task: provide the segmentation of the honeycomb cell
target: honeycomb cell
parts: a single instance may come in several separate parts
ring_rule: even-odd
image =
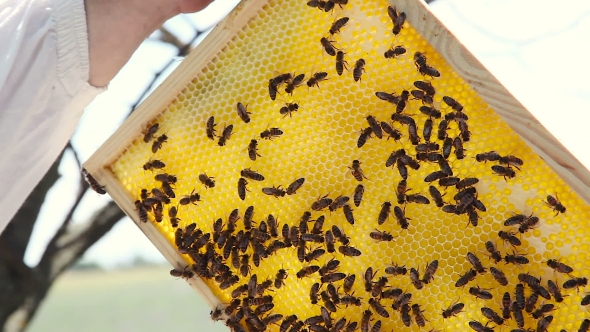
[[[253,227],[257,228],[272,215],[278,220],[278,237],[258,242],[266,248],[282,238],[282,226],[297,227],[305,211],[312,213],[308,225],[311,230],[318,219],[324,218],[322,234],[336,225],[349,238],[350,246],[362,251],[360,256],[345,256],[340,252],[341,242],[336,241],[334,253],[326,253],[313,262],[299,262],[296,247],[281,248],[255,266],[252,260],[246,277],[232,265],[232,256],[222,260],[239,281],[224,290],[214,278],[202,278],[223,304],[230,303],[232,291],[255,274],[259,283],[267,279],[274,280],[279,269],[287,270],[288,275],[280,289],[270,288],[274,306],[272,312],[287,316],[295,313],[300,320],[319,314],[322,300],[311,306],[309,292],[313,284],[321,281],[318,272],[299,279],[296,274],[308,265],[322,266],[334,258],[341,262],[337,272],[357,275],[351,293],[362,298],[362,306],[340,305],[331,318],[359,322],[370,297],[363,284],[363,274],[370,265],[377,272],[373,282],[386,275],[388,288],[400,288],[413,294],[410,304],[419,304],[428,322],[421,330],[414,322],[406,328],[398,312],[392,309],[393,299],[381,299],[391,318],[380,317],[384,331],[468,330],[471,318],[486,323],[480,309],[483,305],[499,310],[504,292],[513,293],[520,273],[527,272],[542,278],[544,286],[549,278],[561,284],[571,277],[552,271],[545,262],[553,258],[574,267],[573,277],[589,275],[590,209],[491,109],[406,21],[399,35],[391,35],[392,24],[385,0],[349,4],[330,13],[306,6],[306,1],[272,1],[200,72],[196,72],[185,88],[152,123],[160,123],[156,138],[165,133],[170,138],[155,155],[140,135],[109,168],[131,195],[139,199],[141,189],[163,186],[153,176],[166,172],[179,178],[172,187],[175,193],[161,223],[154,222],[153,209],[148,219],[174,247],[176,230],[167,214],[171,206],[178,206],[179,228],[184,229],[193,223],[204,233],[213,233],[213,222],[221,217],[226,231],[229,217],[235,208],[240,213],[233,235],[243,239],[247,230],[244,214],[248,207],[254,206]],[[397,106],[376,97],[377,91],[401,95],[403,90],[415,90],[414,81],[429,81],[435,89],[432,106],[441,111],[443,119],[455,113],[442,97],[454,97],[464,108],[472,139],[463,142],[466,158],[460,158],[454,145],[447,159],[455,177],[478,177],[474,198],[484,206],[477,209],[471,200],[466,209],[475,214],[476,226],[467,213],[454,214],[435,206],[429,191],[430,184],[439,189],[445,206],[460,204],[457,187],[424,182],[425,177],[441,168],[438,162],[419,161],[419,169],[407,168],[407,195],[422,194],[431,203],[397,202],[396,187],[402,178],[397,163],[390,167],[384,165],[393,150],[404,149],[407,156],[417,160],[417,146],[410,141],[408,124],[391,120]],[[579,308],[576,290],[562,290],[566,299],[551,313],[555,318],[549,330],[574,329],[590,313]],[[328,55],[320,43],[336,17],[350,17],[350,22],[331,38],[338,49],[344,51],[347,68],[342,75],[337,75],[334,57]],[[465,255],[475,253],[487,269],[493,266],[505,272],[509,285],[501,287],[489,273],[479,274],[462,288],[454,285],[472,267]],[[428,263],[439,261],[433,280],[417,291],[407,275],[389,276],[384,270],[393,264],[416,269],[422,277]],[[356,146],[361,131],[369,126],[368,114],[402,132],[401,140],[378,138],[374,132],[361,149]],[[497,161],[477,162],[475,155],[491,151],[519,157],[525,164],[510,168],[515,177],[496,175],[491,166],[508,166]],[[312,203],[324,196],[334,199],[341,195],[348,196],[355,223],[351,226],[341,209],[312,210]],[[275,101],[269,98],[268,80],[285,73],[306,75],[301,85],[288,94],[280,83]],[[414,118],[420,143],[425,143],[422,132],[427,117],[419,108],[429,105],[410,97],[402,114]],[[502,257],[519,254],[529,259],[528,265],[495,263],[486,250],[486,240],[494,244]],[[445,137],[461,137],[461,120],[451,120],[442,141],[437,138],[440,119],[435,117],[431,141],[443,145]],[[518,214],[540,218],[524,235],[514,226],[503,226],[507,219]],[[244,201],[238,195],[239,172],[247,167],[264,175],[264,181],[247,180]],[[426,55],[427,64],[441,73],[435,78],[419,74],[413,56],[418,50]],[[264,195],[263,188],[285,189],[300,176],[306,181],[295,194]],[[441,312],[460,299],[466,308],[456,316],[443,320]],[[162,172],[143,171],[142,164],[154,157],[167,163]],[[547,195],[557,196],[567,208],[567,213],[558,213],[545,203]],[[468,294],[470,287],[489,289],[494,299],[485,301]],[[383,53],[394,45],[403,45],[408,52],[394,59],[385,59]],[[353,67],[360,57],[367,62],[360,82],[353,81]],[[236,113],[237,101],[248,105],[251,121],[245,124]],[[376,229],[392,234],[393,241],[377,242],[368,235]],[[326,71],[327,80],[308,88],[306,81],[316,72]],[[377,224],[384,201],[393,203],[384,223]],[[278,111],[288,103],[298,103],[299,109],[286,117]],[[355,179],[351,161],[359,159],[365,178]],[[203,173],[214,178],[215,186],[207,189],[197,178]],[[365,189],[360,206],[353,203],[353,194],[360,183]],[[521,245],[499,240],[498,231],[509,232]],[[267,140],[261,133],[276,127],[284,134]],[[207,122],[214,116],[215,139],[206,137]],[[404,229],[393,210],[399,206],[409,225]],[[306,243],[306,253],[325,246],[324,241]],[[256,161],[250,158],[249,143],[257,141]],[[233,128],[222,147],[218,142],[225,128]],[[525,313],[526,328],[536,328],[537,321]],[[254,243],[238,254],[254,256]],[[210,255],[223,255],[226,248],[212,247]],[[501,329],[516,329],[516,322],[509,319]],[[199,199],[185,205],[180,202],[198,193]],[[195,263],[188,254],[184,256],[191,269]],[[205,246],[192,252],[205,256]],[[334,282],[342,296],[342,281]],[[272,325],[268,329],[278,331],[278,326]]]

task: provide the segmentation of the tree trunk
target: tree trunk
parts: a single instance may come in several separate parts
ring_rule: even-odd
[[[0,275],[0,283],[3,287],[2,298],[5,300],[0,307],[0,324],[5,332],[23,331],[36,312],[40,304],[44,299],[55,280],[81,257],[85,251],[103,236],[120,220],[126,215],[121,210],[112,200],[93,215],[87,223],[71,226],[62,232],[58,232],[48,245],[46,250],[38,265],[32,269],[25,266],[28,274],[24,277],[21,273],[9,273],[5,275]],[[6,269],[10,265],[5,265],[1,267]]]

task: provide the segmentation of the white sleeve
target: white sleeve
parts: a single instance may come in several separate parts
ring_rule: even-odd
[[[0,0],[0,78],[0,187],[1,233],[28,196],[45,174],[70,139],[85,108],[98,94],[107,89],[93,87],[88,83],[89,65],[87,27],[84,0]]]

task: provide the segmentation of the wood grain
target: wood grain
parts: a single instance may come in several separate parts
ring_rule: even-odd
[[[590,204],[590,171],[557,140],[482,64],[430,10],[425,2],[417,0],[388,0],[398,10],[406,13],[408,22],[428,41],[447,62],[518,135],[588,204]]]

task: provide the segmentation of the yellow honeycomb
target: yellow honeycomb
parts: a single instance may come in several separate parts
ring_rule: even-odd
[[[212,222],[221,217],[225,223],[232,210],[239,209],[241,218],[249,206],[254,206],[254,221],[258,223],[270,214],[278,217],[279,225],[296,226],[305,211],[312,212],[312,220],[325,216],[324,232],[337,224],[350,238],[350,244],[363,252],[360,257],[346,257],[338,252],[325,254],[311,264],[321,266],[334,257],[341,261],[339,272],[357,275],[353,293],[363,299],[361,307],[340,305],[332,319],[344,318],[360,323],[370,297],[364,289],[363,276],[368,266],[377,272],[374,279],[389,276],[388,285],[412,293],[411,304],[419,304],[427,321],[421,329],[412,317],[411,327],[405,327],[399,313],[390,308],[394,300],[380,300],[391,316],[387,319],[373,312],[371,325],[381,319],[383,331],[471,330],[468,324],[472,319],[487,324],[480,308],[486,305],[501,314],[501,297],[507,290],[513,296],[519,273],[530,273],[542,279],[543,285],[551,279],[562,285],[569,277],[549,269],[544,262],[552,258],[572,266],[576,277],[590,276],[590,208],[524,143],[406,21],[399,35],[394,37],[386,0],[356,1],[328,12],[307,6],[305,1],[271,0],[203,71],[194,73],[194,78],[158,118],[149,121],[161,124],[156,136],[166,133],[169,139],[155,155],[140,136],[110,168],[131,195],[139,199],[140,189],[160,186],[153,176],[159,172],[144,171],[142,164],[155,158],[166,163],[163,171],[177,176],[176,197],[165,209],[165,219],[157,224],[150,212],[149,219],[174,246],[174,230],[166,214],[169,207],[178,206],[181,228],[195,222],[205,233],[212,232]],[[415,148],[408,138],[408,126],[390,121],[396,107],[376,97],[375,91],[397,92],[414,89],[413,81],[428,80],[435,88],[434,105],[446,115],[452,110],[441,99],[450,95],[464,106],[472,136],[464,145],[467,157],[458,161],[453,150],[448,160],[457,178],[476,177],[481,180],[475,187],[488,212],[481,212],[478,227],[470,226],[467,216],[446,213],[433,204],[405,203],[405,213],[409,220],[408,230],[401,230],[393,214],[380,226],[377,221],[382,204],[387,201],[398,207],[395,191],[401,177],[396,167],[386,167],[385,162],[393,151],[402,148],[415,158]],[[310,305],[310,287],[321,279],[317,273],[308,278],[298,279],[295,274],[309,263],[299,263],[295,247],[280,250],[250,271],[261,281],[274,278],[279,269],[285,268],[289,275],[280,291],[268,292],[275,298],[273,312],[288,316],[294,314],[301,320],[320,314],[322,299],[315,305]],[[530,263],[522,266],[494,262],[486,257],[485,241],[494,241],[504,257],[514,250],[498,239],[498,231],[514,229],[503,225],[504,220],[517,213],[537,215],[540,219],[539,226],[519,237],[523,244],[515,250],[530,259]],[[575,330],[590,313],[579,303],[585,293],[563,289],[568,296],[549,314],[554,316],[549,331]],[[328,73],[328,79],[310,88],[305,84],[289,95],[280,87],[276,100],[271,100],[268,91],[268,80],[282,73],[305,74],[305,79],[322,70]],[[492,173],[493,162],[477,162],[474,155],[491,150],[521,158],[525,162],[512,180]],[[456,288],[455,282],[472,267],[465,257],[468,252],[476,253],[486,268],[496,266],[508,276],[509,286],[500,286],[489,273],[479,275],[464,288]],[[401,140],[370,138],[362,148],[356,147],[360,131],[368,126],[366,117],[370,115],[390,123],[403,134]],[[398,276],[385,275],[385,269],[393,263],[416,269],[423,275],[426,264],[438,259],[439,265],[433,281],[418,291],[412,284],[409,275]],[[349,195],[356,222],[353,226],[347,222],[342,211],[312,211],[311,204],[324,194],[333,199],[340,195]],[[408,168],[407,187],[414,193],[430,197],[425,177],[440,168],[436,163],[421,162],[418,170]],[[335,58],[325,52],[320,42],[321,37],[330,37],[337,48],[344,51],[348,67],[340,77],[336,72]],[[352,194],[359,183],[348,169],[355,159],[360,161],[364,176],[365,194],[359,207],[352,205]],[[226,125],[233,125],[233,133],[224,147],[206,137],[206,121],[214,115],[218,136]],[[306,181],[296,194],[277,198],[261,193],[264,187],[287,186],[301,176]],[[248,167],[265,176],[265,181],[249,181],[245,200],[239,199],[237,186],[241,171]],[[440,78],[425,77],[417,71],[413,56],[416,51],[425,53],[428,65],[440,71]],[[421,101],[410,99],[403,113],[415,119],[420,137],[427,117],[419,111]],[[249,275],[224,291],[214,280],[204,280],[221,302],[230,303],[232,289],[249,281]],[[557,195],[568,211],[556,216],[552,209],[543,203],[547,195]],[[456,301],[465,303],[464,312],[444,320],[440,313]],[[488,289],[494,297],[490,300],[477,299],[467,291],[474,286]],[[368,234],[376,229],[391,233],[395,238],[390,242],[376,242]],[[384,59],[384,52],[395,45],[403,45],[408,52],[394,59]],[[202,200],[195,205],[178,205],[178,200],[194,191],[200,194]],[[285,134],[272,140],[260,139],[260,132],[273,127],[280,128]],[[331,38],[328,32],[335,19],[349,17],[349,23]],[[359,82],[353,79],[354,62],[361,58],[367,62]],[[242,121],[235,110],[238,101],[247,106],[251,119],[249,123]],[[247,146],[252,139],[257,139],[259,156],[254,162],[249,158]],[[298,103],[299,110],[285,117],[278,111],[287,103]],[[206,189],[197,177],[203,173],[215,178],[215,187]],[[439,187],[448,205],[457,189]],[[450,121],[448,136],[452,138],[460,135],[457,123]],[[526,327],[536,329],[537,321],[524,312]],[[434,119],[432,142],[443,143],[436,138],[439,119]],[[505,330],[518,327],[511,318],[500,329]],[[270,325],[269,330],[279,331],[278,325]],[[237,231],[243,229],[243,221],[238,221]],[[527,299],[531,291],[525,286]]]

